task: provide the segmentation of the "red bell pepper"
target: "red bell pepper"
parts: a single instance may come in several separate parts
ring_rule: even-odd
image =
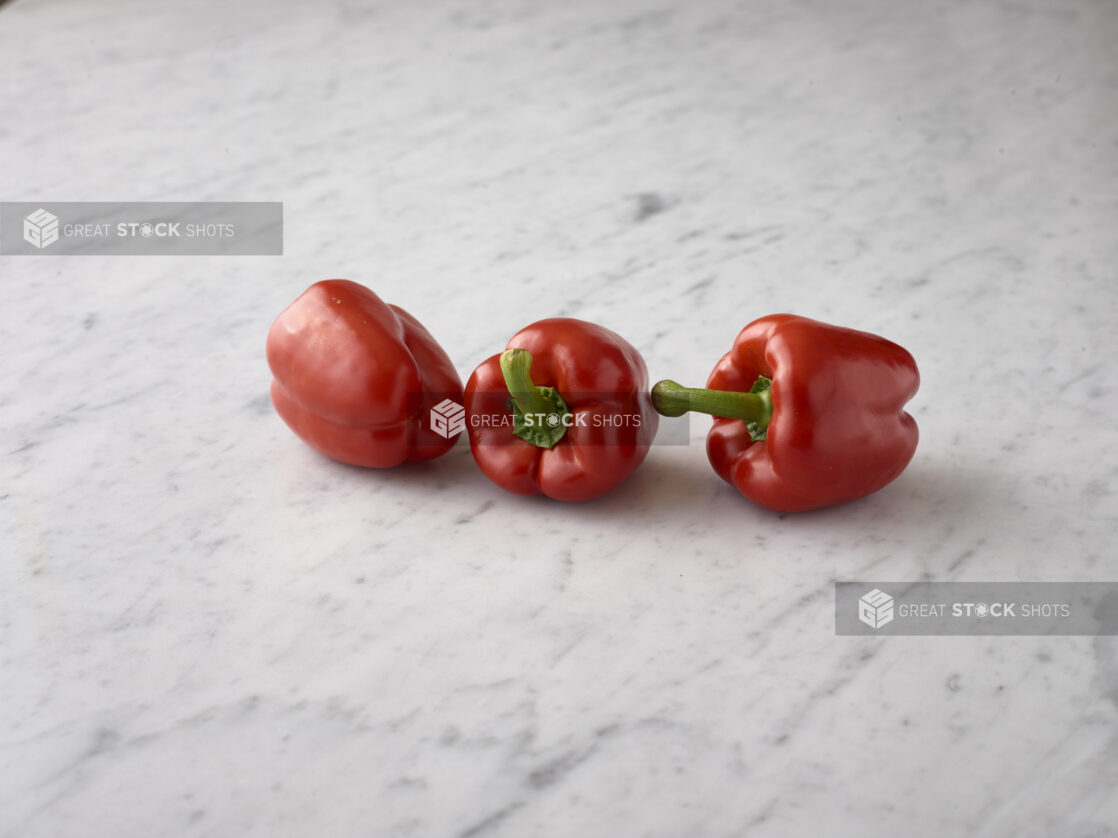
[[[707,441],[708,458],[717,473],[755,503],[776,511],[802,511],[845,503],[877,491],[900,475],[914,454],[918,439],[917,423],[902,408],[917,392],[919,377],[915,361],[905,349],[879,336],[787,314],[763,316],[744,328],[710,375],[706,390],[684,388],[672,381],[660,381],[653,389],[654,404],[663,415],[678,416],[690,409],[715,416]]]
[[[405,461],[426,461],[444,454],[456,442],[432,431],[425,422],[432,406],[446,398],[462,401],[462,383],[449,357],[431,335],[414,317],[396,306],[386,304],[368,288],[349,280],[333,279],[315,283],[279,315],[269,330],[266,346],[267,361],[272,372],[271,397],[277,412],[300,438],[318,452],[334,460],[358,466],[380,468],[395,466]]]
[[[464,397],[472,455],[485,475],[502,488],[518,494],[541,494],[563,501],[582,501],[602,495],[618,485],[644,461],[659,421],[650,401],[646,365],[637,350],[618,335],[596,324],[569,318],[542,319],[520,331],[508,342],[506,351],[482,362],[468,379]]]

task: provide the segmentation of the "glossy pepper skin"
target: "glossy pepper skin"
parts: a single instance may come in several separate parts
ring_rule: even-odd
[[[753,502],[775,511],[802,511],[841,504],[876,492],[900,475],[914,455],[918,440],[917,423],[902,408],[918,390],[919,376],[914,359],[905,349],[879,336],[788,314],[761,317],[744,328],[706,382],[709,389],[747,392],[760,375],[771,379],[771,417],[764,441],[754,442],[743,420],[716,417],[707,439],[707,455],[716,472]]]
[[[502,371],[500,353],[481,363],[468,379],[465,390],[467,426],[473,456],[485,476],[509,492],[528,495],[541,494],[561,501],[584,501],[605,494],[626,479],[643,462],[658,427],[658,416],[650,401],[647,369],[639,352],[618,334],[595,324],[571,318],[552,318],[533,323],[514,335],[506,347],[530,352],[530,375],[532,384],[554,388],[569,408],[568,430],[551,448],[541,447],[515,435],[511,422],[510,389]]]
[[[384,303],[373,291],[355,282],[333,278],[312,285],[274,320],[267,337],[266,355],[273,377],[270,396],[279,415],[305,443],[328,458],[352,465],[375,468],[393,467],[407,461],[429,460],[445,453],[457,441],[436,435],[425,423],[432,405],[448,397],[461,402],[462,383],[448,355],[423,326],[405,310]]]

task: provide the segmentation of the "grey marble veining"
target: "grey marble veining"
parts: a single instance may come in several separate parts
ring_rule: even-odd
[[[1118,820],[1118,648],[1112,638],[852,638],[833,635],[834,579],[1116,580],[1118,324],[1118,12],[1112,2],[693,2],[263,3],[16,0],[0,7],[0,200],[283,200],[286,212],[283,257],[0,257],[0,836],[664,836],[1112,835]],[[574,507],[507,495],[485,481],[462,444],[440,461],[381,474],[330,464],[300,444],[271,411],[262,342],[272,318],[309,284],[332,275],[358,279],[419,317],[447,348],[464,377],[527,322],[559,313],[601,322],[644,352],[653,377],[700,384],[746,321],[785,310],[885,334],[913,351],[923,382],[912,407],[923,436],[913,464],[895,484],[856,505],[781,517],[750,506],[707,467],[698,418],[688,446],[663,446],[613,495]]]

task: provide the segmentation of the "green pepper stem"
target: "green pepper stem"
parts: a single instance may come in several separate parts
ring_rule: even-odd
[[[699,412],[719,417],[739,419],[755,423],[762,429],[766,428],[772,416],[771,396],[768,390],[758,393],[748,393],[692,388],[686,388],[671,380],[662,380],[652,387],[652,399],[655,409],[664,416],[678,417],[689,411]]]
[[[537,386],[530,377],[532,355],[526,350],[518,348],[504,351],[499,360],[506,386],[512,401],[511,408],[513,415],[513,434],[536,446],[550,450],[565,436],[568,426],[567,420],[570,411],[563,398],[553,387]]]
[[[524,349],[517,348],[504,351],[500,357],[500,365],[508,391],[518,407],[525,413],[538,414],[545,414],[554,411],[554,405],[548,402],[530,377],[532,354]]]

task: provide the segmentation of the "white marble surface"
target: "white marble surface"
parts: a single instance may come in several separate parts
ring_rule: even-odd
[[[834,579],[1116,580],[1118,353],[1118,6],[1110,2],[527,2],[325,3],[14,0],[0,8],[0,200],[283,200],[287,222],[283,257],[0,257],[0,482],[0,836],[658,836],[1118,835],[1118,639],[834,637]],[[464,375],[528,321],[561,313],[599,321],[644,351],[653,376],[699,383],[745,321],[787,310],[882,333],[912,350],[924,379],[912,407],[923,436],[911,468],[886,491],[846,508],[783,518],[752,507],[707,468],[697,419],[690,447],[659,448],[624,487],[598,502],[574,506],[508,496],[485,481],[463,445],[436,463],[382,474],[337,466],[305,449],[270,410],[262,342],[271,319],[311,282],[333,275],[359,279],[424,320]]]

